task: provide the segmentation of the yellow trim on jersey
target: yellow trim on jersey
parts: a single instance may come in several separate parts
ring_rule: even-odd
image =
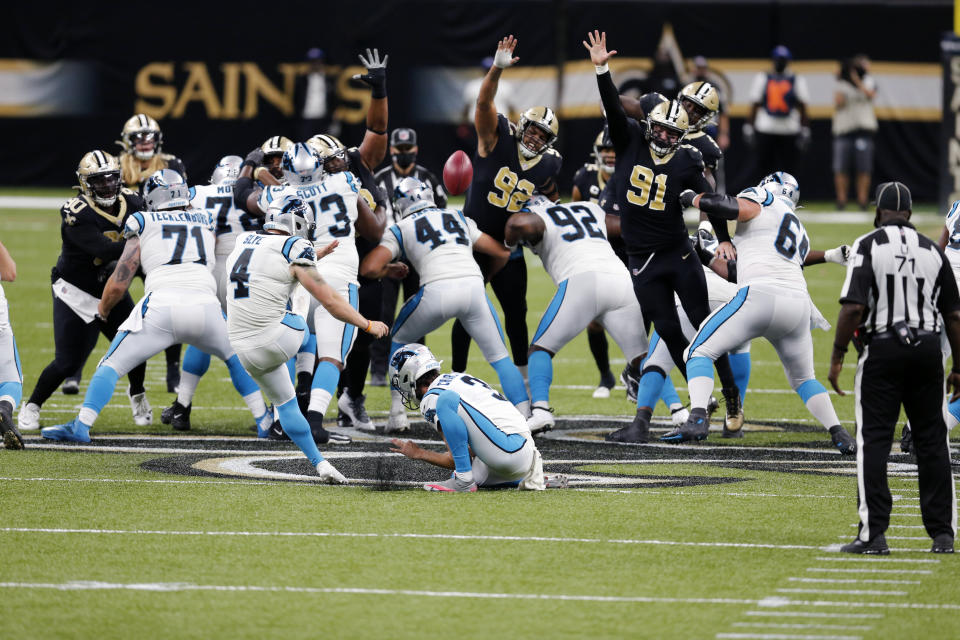
[[[93,199],[85,194],[82,194],[78,197],[81,199],[99,215],[109,221],[113,224],[119,226],[126,214],[127,206],[126,200],[123,196],[123,189],[118,197],[118,201],[120,205],[118,214],[115,217],[97,206]]]

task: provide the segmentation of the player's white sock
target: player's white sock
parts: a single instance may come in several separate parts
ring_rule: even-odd
[[[260,418],[266,411],[266,405],[259,390],[242,397],[247,405],[253,416],[256,419]]]
[[[528,400],[516,404],[515,406],[520,413],[526,418],[529,418],[531,414],[531,410],[530,401]]]
[[[474,475],[472,469],[462,473],[457,471],[454,472],[456,478],[462,482],[466,483],[470,483],[474,482]]]
[[[310,401],[308,411],[316,411],[320,413],[325,413],[332,398],[332,394],[324,389],[315,388],[311,390]]]
[[[545,401],[538,401],[534,403],[533,404],[533,408],[540,408],[545,410],[549,410],[549,403]]]
[[[82,407],[79,412],[78,417],[79,421],[84,424],[90,426],[94,424],[98,416],[98,412],[92,408],[86,407]]]
[[[304,373],[308,373],[312,374],[314,370],[316,359],[316,355],[311,352],[300,352],[296,354],[295,370],[297,374]]]
[[[196,374],[190,373],[185,370],[181,372],[180,382],[177,395],[177,401],[181,406],[186,407],[190,406],[200,379]]]
[[[828,394],[825,390],[824,392],[815,394],[806,400],[806,406],[810,413],[826,428],[836,425],[840,423],[834,408]]]
[[[698,408],[705,409],[709,401],[711,395],[714,389],[714,381],[713,377],[701,376],[698,376],[688,379],[688,387],[691,405],[691,408]]]
[[[948,432],[953,429],[956,425],[960,423],[957,418],[948,412],[946,419],[946,425]]]
[[[523,366],[518,366],[518,368],[524,380],[525,385],[526,384],[530,384],[528,382],[528,365],[521,365]]]

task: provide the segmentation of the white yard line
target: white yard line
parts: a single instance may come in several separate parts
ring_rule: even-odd
[[[847,579],[833,578],[788,577],[788,581],[806,583],[854,584],[859,584],[863,583],[876,584],[921,584],[921,581],[917,580],[876,579],[863,579],[849,578]]]
[[[862,573],[885,574],[909,574],[928,575],[934,572],[931,570],[890,569],[854,568],[830,568],[812,567],[805,570],[809,572],[838,573]]]
[[[811,629],[834,630],[865,631],[872,629],[872,626],[862,625],[839,625],[829,624],[797,623],[773,623],[751,622],[736,622],[731,626],[740,627],[757,627],[770,628],[793,629]]]
[[[808,635],[790,634],[738,633],[717,633],[714,638],[721,639],[762,640],[861,640],[862,636],[840,635]]]
[[[791,588],[777,588],[775,592],[782,593],[805,593],[824,594],[853,595],[904,596],[908,595],[906,591],[892,590],[856,590],[834,589]]]
[[[799,611],[748,611],[744,614],[748,616],[779,617],[823,618],[839,618],[878,619],[883,617],[883,614],[867,613],[833,612],[835,613]]]
[[[819,550],[823,548],[810,545],[780,545],[764,543],[676,541],[667,540],[581,538],[565,537],[439,534],[407,533],[345,532],[239,531],[210,531],[61,528],[1,527],[0,533],[27,533],[117,535],[246,537],[305,537],[328,538],[371,538],[449,540],[535,542],[539,543],[548,542],[600,544],[703,547],[749,549],[804,550]]]
[[[879,558],[863,557],[816,557],[815,559],[819,561],[840,562],[856,562],[879,563],[902,563],[925,564],[939,564],[941,560],[931,559],[911,559],[889,558],[883,557]]]

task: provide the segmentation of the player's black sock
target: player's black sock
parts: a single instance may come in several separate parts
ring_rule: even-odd
[[[610,373],[609,354],[609,345],[604,331],[592,332],[588,330],[587,335],[590,349],[599,371],[603,377]]]
[[[455,372],[462,372],[466,369],[471,339],[461,322],[458,319],[454,324],[451,335],[452,355],[452,370]]]

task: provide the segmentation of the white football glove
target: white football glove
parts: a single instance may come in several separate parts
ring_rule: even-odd
[[[503,69],[507,68],[513,65],[513,51],[501,48],[498,48],[495,54],[493,64],[497,67]]]
[[[335,468],[334,468],[330,462],[326,460],[322,460],[316,467],[317,473],[321,480],[328,484],[347,484],[348,482],[347,478]]]
[[[849,259],[850,249],[849,245],[842,245],[833,249],[826,250],[824,253],[824,257],[825,261],[843,265],[847,264]]]

